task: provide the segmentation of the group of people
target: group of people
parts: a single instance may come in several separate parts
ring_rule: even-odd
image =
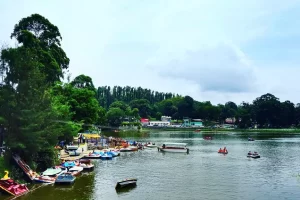
[[[258,155],[258,153],[256,152],[252,153],[250,150],[248,153],[248,155]]]
[[[225,146],[224,149],[220,148],[218,152],[221,153],[228,153],[228,152]]]

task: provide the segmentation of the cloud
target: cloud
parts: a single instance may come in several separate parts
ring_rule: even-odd
[[[167,77],[175,79],[182,79],[194,84],[198,85],[203,92],[227,92],[231,93],[250,92],[254,90],[255,83],[256,79],[255,74],[255,70],[243,52],[233,45],[224,43],[213,47],[204,48],[194,52],[188,51],[183,59],[179,60],[174,60],[162,66],[156,66],[155,68],[161,77]]]

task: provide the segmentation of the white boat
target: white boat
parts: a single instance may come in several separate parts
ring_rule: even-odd
[[[185,143],[163,143],[162,147],[158,147],[158,151],[166,152],[183,153],[189,153],[189,148],[185,147],[188,145]]]
[[[81,175],[79,174],[83,171],[83,167],[77,166],[75,166],[71,168],[67,171],[69,172],[74,176]]]
[[[145,147],[150,148],[157,148],[157,145],[153,144],[146,144]]]
[[[66,148],[66,150],[71,151],[77,150],[79,147],[76,145],[67,145]]]

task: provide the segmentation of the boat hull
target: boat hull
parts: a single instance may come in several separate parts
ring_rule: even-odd
[[[138,179],[129,179],[127,180],[126,180],[118,182],[117,183],[115,187],[117,189],[128,187],[132,187],[136,186],[137,180]]]
[[[19,184],[12,180],[13,179],[8,179],[6,180],[0,180],[0,189],[1,189],[9,194],[13,195],[14,196],[20,196],[25,194],[30,191],[28,189],[24,184]]]
[[[159,151],[165,152],[180,153],[188,153],[189,149],[188,151],[188,148],[180,149],[173,149],[163,148],[159,148],[158,147]]]

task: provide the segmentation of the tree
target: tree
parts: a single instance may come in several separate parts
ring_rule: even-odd
[[[76,88],[85,88],[93,91],[97,91],[96,90],[93,83],[92,79],[88,76],[82,74],[76,77],[75,78],[71,83],[72,86]]]
[[[116,127],[119,127],[121,125],[123,117],[125,117],[125,115],[124,111],[119,108],[110,108],[106,114],[107,122],[108,120],[109,125]]]
[[[143,118],[147,118],[149,115],[151,110],[150,106],[150,102],[148,100],[144,99],[136,99],[138,100],[134,100],[129,103],[131,104],[129,104],[132,109],[135,108],[137,108],[139,111],[139,115]]]

